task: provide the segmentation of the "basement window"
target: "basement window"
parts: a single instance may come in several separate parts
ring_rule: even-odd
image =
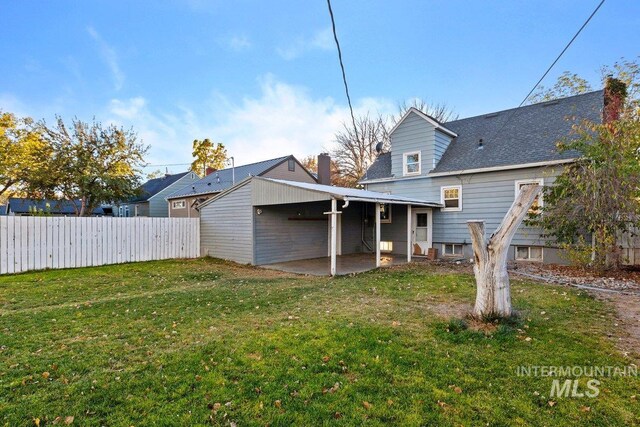
[[[515,251],[515,256],[516,260],[531,261],[535,261],[539,262],[543,260],[543,251],[542,247],[526,246],[516,246]]]
[[[385,253],[389,253],[392,252],[393,248],[393,242],[391,241],[381,241],[380,244],[380,251]]]
[[[446,244],[446,243],[442,245],[443,247],[443,256],[448,257],[455,257],[462,256],[463,254],[463,245],[461,244]]]

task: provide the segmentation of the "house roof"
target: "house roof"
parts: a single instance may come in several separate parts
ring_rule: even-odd
[[[314,200],[313,201],[334,199],[346,201],[354,201],[376,203],[412,205],[428,207],[442,207],[443,205],[439,202],[430,201],[352,188],[340,187],[277,179],[260,177],[249,177],[216,196],[208,200],[199,207],[200,209],[232,192],[253,180],[258,180],[270,184],[275,187],[284,186],[290,187],[302,191],[289,193],[280,191],[274,192],[266,191],[262,192],[258,198],[264,202],[255,203],[255,205],[281,204],[296,203],[304,201]],[[313,193],[315,197],[308,197],[304,195]],[[254,203],[256,198],[254,195]],[[277,200],[273,199],[277,196]]]
[[[140,188],[140,195],[128,200],[129,203],[137,203],[146,201],[158,193],[175,183],[190,172],[188,171],[182,173],[167,175],[157,178],[151,179],[144,183]]]
[[[583,94],[526,106],[453,121],[445,123],[446,127],[458,135],[454,138],[431,174],[483,169],[560,161],[577,158],[578,153],[573,151],[559,153],[556,148],[556,143],[563,138],[570,137],[573,125],[584,119],[596,122],[600,122],[604,99],[603,90]],[[385,153],[380,155],[368,170],[365,180],[392,178],[390,153]],[[478,147],[482,138],[482,148]]]
[[[56,215],[75,215],[76,211],[75,207],[81,207],[81,201],[77,200],[73,201],[67,200],[39,199],[21,198],[9,198],[8,207],[8,211],[18,214],[27,214],[33,212],[33,210],[40,211]],[[91,214],[95,215],[104,215],[103,207],[96,207]]]
[[[218,193],[227,189],[234,185],[234,173],[233,168],[227,168],[216,171],[189,185],[184,187],[169,195],[167,199],[207,194]],[[254,163],[235,167],[235,184],[250,176],[258,176],[267,172],[287,160],[294,159],[301,166],[294,156],[290,155]],[[314,179],[314,175],[310,174]]]
[[[457,136],[455,132],[445,126],[434,118],[426,114],[415,107],[411,107],[405,113],[398,121],[389,132],[389,134],[393,133],[401,124],[408,117],[413,113],[414,114],[426,121],[432,125],[437,129],[447,134],[452,137]]]

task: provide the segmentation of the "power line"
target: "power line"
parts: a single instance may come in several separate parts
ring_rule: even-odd
[[[345,91],[350,111],[352,122],[354,129],[356,140],[358,140],[358,133],[354,114],[345,72],[340,45],[338,40],[335,23],[334,15],[332,9],[330,0],[327,0],[327,3],[332,25],[333,34],[337,49],[339,61],[342,73],[343,82],[344,82]]]
[[[555,65],[560,59],[595,15],[604,3],[606,0],[601,0],[600,2],[583,24],[552,63],[521,102],[516,109],[515,108],[499,129],[489,140],[490,141],[494,140],[497,135],[501,132],[516,113],[518,109],[524,105],[531,95],[544,79]]]

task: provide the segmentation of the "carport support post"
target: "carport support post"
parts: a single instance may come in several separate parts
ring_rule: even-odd
[[[412,209],[411,205],[407,205],[407,261],[409,264],[412,260],[412,248],[413,250],[412,243]]]
[[[334,197],[331,201],[331,228],[330,267],[330,273],[332,277],[336,275],[337,242],[337,201]]]
[[[376,206],[375,213],[375,226],[376,232],[375,230],[376,238],[376,266],[378,269],[381,265],[380,236],[380,218],[381,204],[376,202],[375,208]]]

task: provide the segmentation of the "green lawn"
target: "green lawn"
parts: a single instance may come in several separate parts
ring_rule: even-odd
[[[196,260],[153,262],[82,269],[41,272],[0,277],[0,424],[11,426],[58,423],[71,422],[75,425],[139,426],[144,425],[383,425],[633,425],[640,416],[638,377],[602,377],[597,398],[549,398],[552,380],[547,377],[518,377],[515,370],[518,365],[629,365],[606,335],[615,329],[611,308],[585,294],[565,288],[513,281],[514,305],[520,313],[519,321],[480,330],[457,319],[473,302],[475,290],[472,276],[421,265],[414,265],[335,279],[294,276],[205,259]]]

